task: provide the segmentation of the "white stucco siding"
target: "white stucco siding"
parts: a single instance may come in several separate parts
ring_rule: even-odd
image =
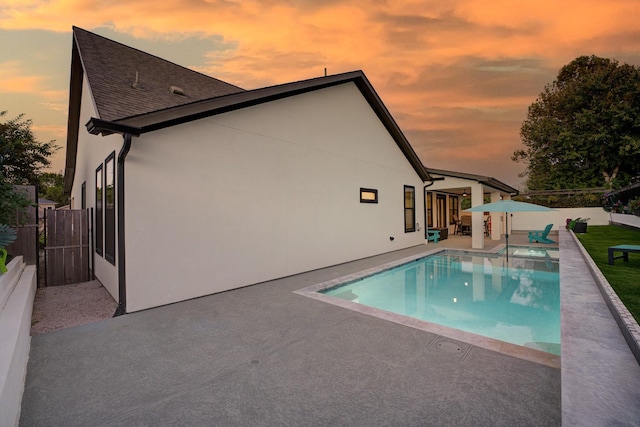
[[[108,155],[114,151],[118,154],[123,142],[122,135],[113,135],[106,137],[95,136],[88,133],[85,124],[93,117],[98,117],[85,75],[83,83],[79,133],[75,173],[71,195],[73,202],[72,209],[81,209],[82,182],[86,182],[86,201],[88,209],[93,207],[95,216],[95,173],[98,166],[103,163]],[[117,268],[99,255],[95,253],[95,274],[98,279],[116,300],[118,299]],[[117,234],[116,236],[116,249],[117,247]]]
[[[180,125],[134,138],[131,151],[126,161],[127,304],[130,312],[260,282],[423,243],[423,231],[404,233],[403,185],[413,185],[416,190],[416,221],[423,224],[423,183],[355,86],[348,84],[264,104]],[[378,189],[379,204],[359,203],[359,187]]]

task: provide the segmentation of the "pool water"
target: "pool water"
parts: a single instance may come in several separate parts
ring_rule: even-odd
[[[364,278],[356,281],[320,291],[327,295],[491,338],[533,348],[554,354],[560,355],[560,302],[558,261],[545,257],[510,257],[507,264],[506,257],[494,254],[480,254],[465,252],[445,251]]]

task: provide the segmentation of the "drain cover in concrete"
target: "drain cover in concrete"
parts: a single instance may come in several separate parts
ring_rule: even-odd
[[[444,352],[449,353],[458,353],[462,350],[460,346],[458,344],[451,342],[446,341],[442,341],[437,343],[437,348]]]

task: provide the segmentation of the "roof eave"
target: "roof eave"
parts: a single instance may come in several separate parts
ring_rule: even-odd
[[[125,125],[120,123],[95,118],[91,118],[85,125],[89,133],[93,135],[100,135],[104,136],[114,134],[129,134],[133,136],[139,136],[143,133],[141,129],[137,127]]]
[[[63,188],[65,194],[70,195],[73,184],[75,172],[79,125],[83,78],[84,73],[77,45],[73,36],[72,49],[72,56],[70,74],[69,103],[68,116],[65,167],[64,181]]]
[[[401,150],[416,172],[424,182],[433,180],[416,153],[362,71],[354,71],[346,73],[257,89],[209,99],[119,120],[112,122],[139,129],[142,134],[204,118],[269,102],[276,100],[351,82],[355,84],[398,145]]]
[[[430,168],[426,168],[429,173],[457,178],[473,180],[481,184],[511,195],[511,196],[516,196],[520,191],[496,179],[491,177],[451,171]]]

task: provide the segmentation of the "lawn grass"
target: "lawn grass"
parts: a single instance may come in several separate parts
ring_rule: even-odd
[[[575,234],[608,281],[623,303],[640,324],[640,253],[629,253],[629,262],[625,262],[621,259],[617,259],[614,266],[608,264],[608,247],[623,244],[640,245],[640,230],[611,225],[601,226],[593,226],[589,225],[586,233]]]

